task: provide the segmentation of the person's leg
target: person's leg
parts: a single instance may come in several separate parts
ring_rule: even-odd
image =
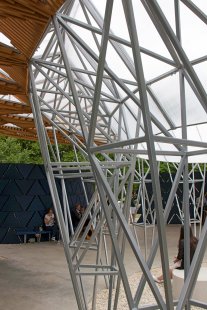
[[[130,207],[130,223],[131,225],[134,221],[134,208],[132,207]]]
[[[156,281],[162,283],[164,279],[163,280],[163,275],[158,276],[156,279],[155,277],[155,281],[158,280]],[[171,280],[173,277],[173,269],[169,269],[169,274]]]
[[[55,223],[52,227],[51,225],[52,239],[53,240],[58,240],[59,238],[59,234],[58,227]]]
[[[88,224],[90,221],[90,219],[86,219],[85,223],[84,224],[81,232],[84,233],[85,230],[88,225]]]
[[[60,238],[60,233],[58,225],[55,224],[54,227],[54,232],[56,240],[59,240]]]
[[[45,226],[45,230],[50,232],[49,241],[53,238],[53,233],[52,226]]]
[[[204,208],[203,212],[202,225],[206,224],[205,223],[205,222],[207,215],[207,210],[205,206],[205,210]]]

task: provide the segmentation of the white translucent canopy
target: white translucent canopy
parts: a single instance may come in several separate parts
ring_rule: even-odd
[[[149,108],[154,118],[152,127],[154,136],[165,136],[167,131],[172,137],[182,139],[182,128],[187,127],[187,139],[196,141],[207,142],[207,118],[205,106],[207,106],[206,100],[200,96],[196,86],[189,76],[188,72],[178,54],[180,68],[176,63],[159,32],[141,1],[133,0],[133,8],[141,53],[144,75],[146,83]],[[132,93],[134,93],[138,102],[140,101],[133,56],[127,24],[121,0],[115,0],[112,13],[111,28],[106,57],[106,64],[102,86],[102,92],[99,110],[98,122],[102,129],[96,128],[96,138],[102,140],[106,139],[105,133],[123,140],[137,137],[136,128],[139,109],[137,102],[128,96],[126,92],[117,81],[117,79]],[[85,11],[79,1],[75,1],[72,9],[67,16],[69,18],[61,17],[71,30],[65,37],[65,46],[70,64],[73,71],[76,86],[82,99],[81,106],[84,111],[90,115],[93,104],[93,97],[97,73],[97,61],[91,56],[90,51],[99,57],[102,34],[103,22],[105,14],[106,1],[83,0]],[[180,15],[181,45],[185,54],[196,74],[198,80],[206,92],[207,86],[207,27],[206,23],[180,0]],[[157,2],[172,30],[176,35],[176,20],[174,0],[158,0]],[[156,142],[156,151],[167,151],[166,155],[158,155],[156,160],[178,162],[181,157],[169,155],[169,151],[177,151],[176,145]],[[181,114],[180,80],[181,66],[184,76],[184,87],[186,110],[186,126]],[[201,0],[192,1],[195,6],[205,17],[207,13],[207,1]],[[207,162],[207,154],[189,157],[189,162]],[[36,54],[37,58],[41,55],[50,39],[51,33],[44,40]],[[142,114],[141,115],[139,137],[144,136],[145,132]],[[74,125],[81,134],[81,130],[78,121],[74,121]],[[138,145],[139,150],[146,150],[146,143]],[[199,150],[199,147],[188,146],[188,151]],[[52,102],[54,97],[52,94],[47,98],[47,102]],[[62,99],[60,108],[66,104],[67,99]],[[78,42],[79,37],[84,43],[84,47]],[[59,86],[64,87],[64,81],[59,81]],[[139,155],[148,158],[143,153]],[[162,131],[161,127],[165,128],[165,132]],[[109,133],[109,122],[111,127]],[[40,75],[39,79],[44,78]]]

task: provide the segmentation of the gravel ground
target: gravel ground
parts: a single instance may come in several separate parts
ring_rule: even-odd
[[[104,289],[106,290],[102,290],[97,293],[97,297],[96,310],[107,310],[108,296],[108,290]],[[157,304],[153,295],[148,285],[146,285],[141,299],[140,306],[142,306],[148,304]],[[141,273],[135,273],[129,277],[129,280],[130,286],[132,290],[133,295],[135,294],[141,275]],[[124,291],[123,286],[121,286],[120,293],[119,297],[118,310],[124,310],[129,309],[128,307],[128,303],[127,303]],[[163,284],[157,284],[161,294],[164,298],[164,288]],[[160,275],[160,268],[157,268],[152,270],[153,275],[157,276]],[[202,309],[204,308],[194,307],[192,305],[191,309],[194,310]],[[115,291],[113,291],[113,296],[114,298]],[[91,303],[88,308],[91,309]]]

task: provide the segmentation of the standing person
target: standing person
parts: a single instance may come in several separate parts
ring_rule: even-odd
[[[207,215],[207,191],[204,196],[203,203],[203,210],[202,221],[202,225],[204,225]]]
[[[71,211],[71,217],[73,225],[74,231],[75,231],[79,223],[82,216],[81,211],[81,207],[80,203],[77,203]]]
[[[137,214],[136,200],[137,196],[136,198],[136,192],[134,191],[133,190],[132,195],[130,210],[131,215],[130,219],[131,218],[130,222],[131,224],[135,222],[136,212]]]
[[[173,270],[175,269],[179,269],[184,270],[184,227],[182,224],[180,231],[180,235],[178,245],[178,253],[173,262],[174,263],[172,267],[169,271],[170,277],[171,280],[173,276]],[[190,241],[190,263],[191,263],[197,246],[198,240],[193,234],[192,229],[189,225]],[[158,276],[160,277],[154,277],[155,282],[160,283],[164,282],[163,281],[163,275]]]
[[[52,235],[51,239],[52,241],[56,241],[56,237],[58,240],[58,231],[57,226],[55,222],[55,216],[52,208],[48,208],[50,209],[47,209],[47,213],[45,214],[44,219],[45,230],[50,231],[51,231]]]

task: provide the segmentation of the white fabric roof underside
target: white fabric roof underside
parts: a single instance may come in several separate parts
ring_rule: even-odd
[[[153,125],[153,135],[165,135],[158,127],[159,122],[174,138],[182,138],[182,126],[180,96],[179,71],[166,46],[145,9],[140,1],[134,0],[133,4],[137,30],[142,54],[142,61],[147,88],[150,111],[157,121]],[[98,56],[102,37],[99,32],[103,29],[100,24],[92,14],[90,9],[91,3],[103,19],[106,1],[85,0],[83,3],[88,15],[88,20],[80,3],[76,1],[70,14],[69,19],[65,20],[74,33],[84,41],[86,49],[84,49],[72,35],[67,35],[65,39],[65,46],[75,79],[76,86],[82,99],[81,104],[83,110],[90,114],[92,107],[92,100],[97,71],[97,62],[93,60],[87,49],[88,47]],[[118,124],[120,120],[120,113],[122,113],[121,134],[120,139],[124,140],[136,137],[136,129],[138,110],[137,104],[131,99],[123,100],[127,95],[105,69],[102,86],[102,98],[99,108],[100,116],[98,120],[107,133],[108,128],[107,124],[111,117],[111,129],[114,135],[118,135]],[[111,27],[111,34],[124,41],[118,43],[128,60],[128,65],[123,62],[114,45],[115,41],[111,39],[108,44],[106,59],[107,66],[136,96],[139,102],[139,95],[134,68],[133,58],[127,26],[121,0],[115,0],[112,14]],[[180,1],[180,14],[182,46],[196,73],[205,90],[207,89],[207,46],[206,42],[207,32],[207,25]],[[187,123],[187,136],[189,140],[207,142],[207,116],[203,105],[207,105],[197,94],[190,81],[185,78],[185,88]],[[170,25],[175,33],[175,19],[174,0],[159,0],[158,2]],[[176,151],[175,146],[170,144],[156,143],[156,150]],[[192,1],[203,13],[207,15],[207,1],[199,0]],[[189,157],[189,162],[207,162],[207,154]],[[157,160],[179,162],[180,156],[157,156]],[[37,52],[37,59],[41,54],[49,39],[47,36]],[[63,98],[58,109],[64,109],[68,101]],[[141,125],[139,136],[144,136],[144,124],[141,116]],[[85,29],[82,23],[97,30],[95,37],[90,29]],[[52,104],[55,94],[50,94],[46,101]],[[106,139],[97,128],[96,135],[101,139]],[[81,132],[77,118],[73,125]],[[142,150],[146,149],[146,144],[140,144],[138,149]],[[200,148],[188,147],[189,152]],[[58,84],[64,87],[64,79]],[[117,93],[112,86],[112,79],[116,89]],[[52,62],[59,62],[58,58]],[[60,70],[65,73],[64,67]],[[40,74],[39,80],[43,79]],[[56,54],[59,51],[57,47]]]

